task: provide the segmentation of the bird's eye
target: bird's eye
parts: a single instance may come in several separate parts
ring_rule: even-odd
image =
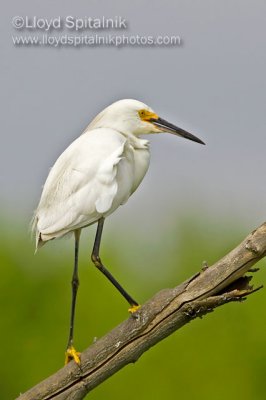
[[[157,119],[158,117],[158,115],[148,110],[144,109],[138,111],[139,116],[142,121],[149,122],[152,118]]]
[[[141,119],[144,120],[145,120],[147,116],[147,112],[144,110],[139,110],[139,112],[138,112]]]

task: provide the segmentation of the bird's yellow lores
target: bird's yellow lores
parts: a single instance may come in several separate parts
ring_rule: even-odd
[[[74,359],[76,363],[80,363],[80,358],[73,345],[74,322],[76,298],[79,283],[78,276],[78,261],[79,241],[81,229],[97,222],[97,230],[91,258],[96,267],[104,274],[119,291],[130,305],[129,312],[135,312],[139,307],[138,303],[128,294],[103,265],[99,253],[104,220],[109,215],[115,211],[120,205],[124,204],[140,184],[148,169],[150,157],[148,140],[141,139],[139,135],[168,132],[199,143],[204,144],[200,139],[162,119],[149,107],[140,101],[129,99],[124,99],[114,103],[98,114],[85,130],[59,157],[52,168],[44,185],[40,201],[35,213],[33,226],[36,233],[36,250],[48,241],[73,232],[75,239],[75,247],[74,268],[72,280],[72,300],[69,337],[66,353],[66,362]]]

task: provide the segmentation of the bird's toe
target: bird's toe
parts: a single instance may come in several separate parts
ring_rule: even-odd
[[[142,305],[133,305],[128,309],[129,313],[133,314],[139,310],[141,306]]]
[[[74,360],[76,364],[80,365],[80,352],[77,352],[75,348],[72,345],[68,347],[65,354],[65,365],[69,363],[70,361]]]

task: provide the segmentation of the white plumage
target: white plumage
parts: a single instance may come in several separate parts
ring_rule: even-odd
[[[149,154],[148,141],[127,133],[123,126],[131,125],[130,121],[122,121],[121,126],[114,120],[117,129],[110,128],[101,114],[87,128],[84,133],[73,142],[60,156],[52,168],[45,183],[40,201],[35,215],[36,245],[40,247],[44,242],[64,235],[79,228],[90,225],[98,221],[101,217],[105,217],[112,213],[118,206],[125,203],[141,182],[149,166]],[[134,103],[141,107],[145,107],[142,103],[133,100],[116,102],[123,104]]]
[[[129,312],[135,312],[139,307],[138,303],[128,294],[103,265],[99,255],[100,245],[104,219],[121,205],[125,203],[141,182],[147,171],[150,157],[148,141],[140,138],[141,134],[151,134],[165,131],[203,144],[200,139],[160,118],[153,110],[143,103],[135,100],[121,100],[111,105],[104,110],[94,119],[81,136],[76,139],[59,157],[52,168],[45,183],[39,204],[34,217],[33,228],[36,232],[36,249],[40,247],[47,241],[64,236],[71,231],[75,233],[75,254],[74,269],[72,281],[72,300],[69,339],[67,347],[66,358],[67,362],[73,359],[80,364],[79,355],[73,346],[74,317],[77,291],[79,282],[78,277],[78,256],[80,232],[82,228],[97,222],[98,226],[92,254],[92,260],[97,268],[108,278],[130,304]]]

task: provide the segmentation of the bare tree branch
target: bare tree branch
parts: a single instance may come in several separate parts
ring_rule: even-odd
[[[255,291],[249,284],[252,276],[244,276],[248,272],[256,272],[250,268],[266,255],[266,223],[254,231],[237,247],[211,267],[205,267],[197,274],[185,282],[173,289],[165,289],[158,293],[141,307],[139,311],[118,326],[83,352],[81,356],[81,367],[77,366],[73,361],[53,375],[18,397],[19,400],[49,400],[53,399],[60,400],[80,400],[95,387],[129,363],[135,362],[148,349],[190,321],[207,313],[219,306],[232,301],[239,301]]]

